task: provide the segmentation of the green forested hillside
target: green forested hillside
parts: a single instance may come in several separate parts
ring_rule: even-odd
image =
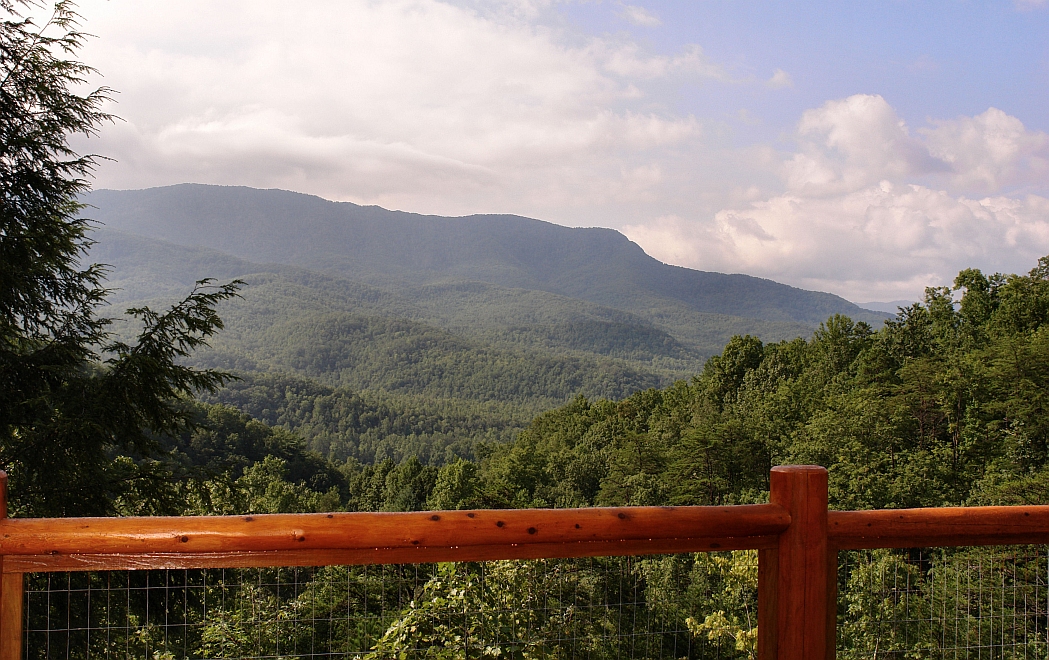
[[[275,374],[244,374],[242,379],[232,383],[206,400],[233,407],[270,426],[284,428],[303,438],[309,448],[338,463],[351,459],[365,464],[378,463],[388,459],[399,463],[413,456],[428,464],[452,463],[458,458],[473,458],[478,445],[506,443],[530,418],[504,402],[474,403],[460,399],[448,400],[328,387],[310,380]]]
[[[580,392],[590,396],[621,397],[638,390],[661,385],[671,379],[611,358],[560,356],[536,351],[500,349],[428,326],[403,320],[332,313],[303,318],[282,317],[263,327],[246,328],[244,324],[233,326],[240,332],[216,339],[212,348],[199,351],[193,362],[238,370],[292,372],[335,385],[444,398],[515,403],[525,409],[538,410],[561,402]],[[236,313],[226,310],[235,321]]]
[[[430,491],[416,502],[445,507],[499,507],[733,503],[759,501],[766,497],[768,469],[775,464],[814,463],[829,467],[832,505],[841,508],[879,508],[1049,501],[1049,261],[1047,257],[1029,275],[987,276],[973,269],[960,273],[953,288],[929,289],[924,303],[913,305],[879,331],[840,315],[830,318],[810,338],[770,343],[739,335],[695,377],[661,389],[650,388],[617,400],[577,397],[566,405],[538,415],[510,442],[477,442],[472,462],[456,458],[467,453],[447,448]],[[344,390],[319,389],[305,382],[271,377],[239,383],[218,396],[265,419],[319,437],[363,437],[379,426],[401,436],[430,433],[481,439],[475,430],[493,423],[479,407],[450,416],[438,406],[404,415]]]
[[[261,266],[209,251],[166,244],[105,230],[91,257],[112,263],[109,283],[115,290],[113,305],[164,304],[178,295],[202,272],[214,272],[223,277],[242,277],[246,282],[241,298],[219,308],[226,330],[192,358],[193,364],[208,364],[247,373],[288,372],[331,385],[441,399],[508,404],[502,409],[532,414],[583,392],[590,396],[623,396],[635,390],[664,384],[701,368],[701,355],[635,315],[547,293],[504,289],[479,283],[431,285],[398,294],[291,266]]]
[[[477,460],[475,497],[489,505],[505,506],[675,502],[731,502],[759,498],[771,464],[810,461],[830,467],[834,502],[849,507],[922,506],[1032,495],[1040,490],[1006,485],[1039,478],[1047,451],[1042,406],[1048,367],[1043,326],[1049,305],[1045,264],[1023,276],[987,276],[972,270],[960,273],[953,289],[929,289],[925,303],[907,308],[880,330],[840,315],[827,319],[811,337],[769,342],[739,334],[693,378],[686,376],[699,357],[670,335],[623,312],[590,306],[571,316],[538,303],[513,306],[515,312],[468,334],[374,313],[382,309],[419,312],[418,300],[309,271],[280,270],[256,275],[241,300],[223,307],[229,329],[194,358],[198,363],[239,369],[247,378],[214,398],[303,435],[311,448],[337,461],[402,461],[413,455],[425,464],[452,464],[460,458]],[[435,296],[489,294],[491,284],[429,285]],[[521,308],[532,310],[531,324],[506,324]],[[554,407],[536,418],[512,443],[505,444],[533,413]],[[256,375],[282,371],[296,376]],[[517,292],[525,301],[536,292]]]
[[[879,331],[841,316],[831,317],[810,339],[766,344],[751,337],[736,337],[720,356],[711,359],[700,377],[666,389],[641,392],[619,402],[579,400],[538,417],[517,439],[487,460],[476,492],[492,500],[555,506],[579,504],[729,503],[761,499],[770,465],[814,462],[830,470],[832,505],[843,508],[876,508],[1049,501],[1049,420],[1046,415],[1049,372],[1049,263],[1047,258],[1027,276],[985,276],[975,269],[960,273],[955,290],[930,288],[924,304],[911,306]]]
[[[656,341],[642,348],[639,358],[666,356],[685,361],[682,366],[691,372],[700,369],[704,358],[717,352],[734,333],[753,334],[774,340],[804,335],[814,327],[802,323],[766,321],[665,306],[655,299],[651,317],[545,291],[505,287],[479,281],[445,280],[420,285],[408,284],[382,288],[338,276],[288,265],[255,263],[207,248],[185,246],[103,228],[96,231],[90,259],[110,265],[107,282],[114,290],[110,301],[119,305],[145,300],[176,299],[200,277],[241,278],[249,282],[245,294],[261,299],[251,309],[269,309],[284,306],[303,314],[315,311],[344,311],[416,321],[490,341],[529,344],[540,343],[546,348],[594,352],[633,353],[640,339],[625,336],[629,331]],[[611,324],[592,335],[565,331],[572,325],[583,324],[582,331],[600,324]],[[598,338],[611,332],[623,338],[627,344],[609,344],[607,338]],[[669,340],[682,346],[665,352]]]
[[[301,434],[310,447],[337,461],[402,461],[413,455],[425,464],[450,464],[459,458],[476,459],[477,498],[489,505],[506,506],[673,502],[731,502],[759,498],[771,464],[810,461],[830,467],[834,502],[851,507],[920,506],[1013,497],[1041,491],[1002,486],[1040,474],[1046,453],[1041,406],[1046,368],[1043,325],[1049,304],[1044,265],[1024,276],[985,276],[975,270],[960,273],[955,289],[930,289],[925,304],[912,306],[879,330],[839,315],[830,318],[809,338],[764,342],[752,336],[738,335],[693,378],[685,377],[670,385],[675,373],[685,376],[690,354],[670,335],[596,307],[591,317],[553,324],[537,304],[533,324],[500,329],[493,325],[467,336],[413,321],[328,309],[409,309],[413,303],[373,288],[307,272],[259,274],[243,299],[224,308],[229,330],[194,358],[198,363],[240,369],[247,377],[214,399]],[[512,443],[503,445],[535,413],[574,398],[569,404],[538,416]],[[437,285],[440,297],[467,285]],[[279,370],[298,376],[258,376]]]
[[[483,215],[454,218],[427,216],[334,202],[286,191],[185,184],[137,191],[97,191],[90,193],[91,216],[107,227],[183,245],[213,248],[252,262],[289,264],[337,274],[388,289],[453,280],[483,282],[506,288],[546,291],[639,314],[650,320],[695,312],[814,326],[833,313],[845,313],[858,320],[880,322],[886,315],[866,311],[834,295],[802,290],[755,277],[704,272],[661,264],[617,231],[598,228],[569,228],[517,216]]]

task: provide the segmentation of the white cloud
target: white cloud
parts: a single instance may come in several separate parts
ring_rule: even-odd
[[[1049,134],[1028,131],[1020,120],[996,108],[990,108],[979,116],[932,122],[934,127],[921,130],[931,154],[949,164],[952,172],[951,185],[964,190],[978,189],[992,192],[1008,186],[1044,185],[1049,175]]]
[[[537,213],[564,200],[566,181],[578,180],[577,198],[586,199],[652,162],[655,151],[681,148],[701,138],[702,125],[695,117],[668,112],[645,91],[646,82],[674,77],[698,79],[723,77],[723,71],[694,46],[673,56],[651,55],[632,42],[593,38],[575,44],[533,20],[542,3],[508,2],[481,11],[430,0],[392,0],[380,2],[324,0],[293,7],[275,0],[170,3],[159,0],[88,0],[81,5],[88,29],[101,37],[91,42],[84,57],[106,75],[105,83],[121,91],[114,111],[125,119],[88,148],[118,159],[100,168],[98,186],[135,187],[190,181],[292,188],[329,197],[444,213],[502,210]]]
[[[781,69],[776,69],[773,74],[764,84],[768,87],[774,89],[790,88],[794,85],[792,76],[787,72]]]
[[[648,224],[629,227],[628,234],[661,258],[702,268],[757,274],[808,288],[834,291],[858,301],[918,297],[925,286],[950,283],[959,269],[974,266],[1006,272],[1027,271],[1039,257],[1049,254],[1049,198],[1045,195],[1047,135],[1026,130],[1019,120],[993,108],[978,116],[935,122],[913,135],[888,103],[879,96],[853,96],[804,113],[797,127],[798,151],[782,159],[783,193],[720,210],[711,223],[688,222],[678,217],[662,217]],[[1040,194],[1007,189],[1018,184],[1042,185]]]
[[[620,15],[623,19],[635,25],[647,27],[654,27],[662,24],[661,20],[643,7],[634,5],[623,5]]]
[[[889,104],[880,96],[856,95],[839,101],[830,101],[820,108],[806,111],[798,125],[799,150],[785,165],[785,177],[789,190],[806,194],[837,194],[859,189],[885,178],[898,179],[907,175],[920,174],[943,168],[943,164],[930,157],[928,152],[919,141],[911,136],[906,126]]]
[[[639,45],[633,42],[621,43],[602,39],[594,41],[587,50],[605,71],[619,76],[638,79],[664,78],[668,76],[679,75],[725,81],[730,81],[731,77],[723,66],[710,60],[699,45],[688,46],[675,56],[650,55],[643,52]]]

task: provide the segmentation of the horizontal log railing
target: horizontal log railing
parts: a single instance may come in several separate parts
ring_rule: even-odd
[[[563,546],[564,556],[591,555],[599,547],[604,555],[652,552],[652,541],[671,543],[682,552],[692,551],[775,547],[778,535],[788,528],[791,519],[783,508],[769,504],[719,507],[659,507],[458,511],[395,513],[284,514],[201,517],[15,519],[0,520],[0,554],[6,557],[4,572],[23,572],[26,565],[38,570],[73,555],[93,556],[106,563],[106,555],[202,557],[217,553],[225,556],[278,551],[283,558],[306,552],[313,556],[336,552],[360,553],[370,563],[403,563],[402,559],[382,561],[382,552],[397,550],[402,557],[420,556],[416,561],[431,561],[430,555],[440,554],[463,561],[545,555],[550,548]],[[191,558],[179,567],[195,567]]]
[[[998,506],[909,509],[866,511],[829,511],[828,516],[828,535],[834,546],[841,550],[854,549],[1041,544],[1049,544],[1049,506],[1036,505],[1032,506]]]
[[[783,466],[770,472],[770,504],[715,507],[643,507],[371,513],[290,514],[196,517],[7,519],[6,474],[0,473],[0,660],[21,659],[24,572],[345,565],[632,555],[753,549],[759,551],[758,655],[761,660],[832,660],[835,652],[837,564],[838,550],[940,546],[1049,544],[1049,506],[981,507],[863,511],[827,511],[827,470],[817,466]]]

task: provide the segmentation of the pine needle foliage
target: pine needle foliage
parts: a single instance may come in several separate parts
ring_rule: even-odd
[[[12,513],[34,515],[80,515],[112,513],[115,500],[130,491],[163,509],[162,484],[170,476],[157,438],[192,426],[194,417],[184,398],[200,390],[213,390],[230,378],[220,371],[190,369],[178,362],[223,326],[213,306],[236,293],[239,282],[219,286],[205,279],[180,303],[161,313],[145,307],[127,311],[142,324],[135,344],[116,341],[107,330],[111,321],[98,313],[105,303],[104,266],[82,264],[92,240],[79,197],[89,189],[89,178],[100,157],[78,154],[69,141],[75,135],[90,137],[114,117],[103,109],[112,92],[104,86],[82,94],[95,70],[75,58],[89,36],[82,31],[74,3],[64,0],[49,5],[31,0],[0,0],[0,466],[10,474]]]

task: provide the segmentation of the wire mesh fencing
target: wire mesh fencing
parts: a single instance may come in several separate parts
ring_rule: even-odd
[[[291,659],[382,658],[726,658],[753,658],[756,650],[757,553],[755,552],[442,564],[292,568],[129,571],[30,574],[26,576],[24,655],[29,660],[60,659],[180,660],[186,658]]]
[[[1000,547],[939,548],[840,552],[838,574],[839,587],[837,644],[839,659],[906,658],[1005,660],[1049,657],[1049,609],[1047,605],[1049,570],[1049,546],[1008,546]]]

